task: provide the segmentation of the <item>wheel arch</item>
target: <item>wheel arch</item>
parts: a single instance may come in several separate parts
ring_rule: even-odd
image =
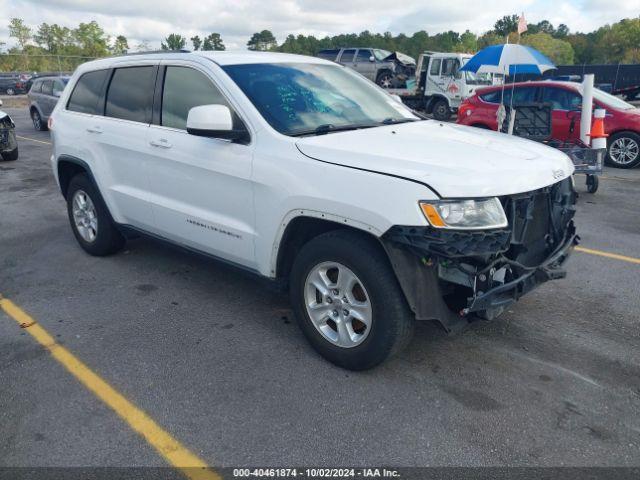
[[[86,162],[76,157],[66,155],[62,155],[57,159],[56,166],[56,172],[61,193],[66,200],[68,188],[71,180],[74,176],[84,172],[89,178],[99,192],[99,189],[96,182],[90,167]]]
[[[271,275],[286,286],[290,271],[297,254],[304,245],[314,238],[326,232],[337,230],[348,230],[356,232],[373,241],[383,248],[380,237],[383,232],[372,226],[343,217],[327,213],[308,210],[298,210],[289,213],[281,223],[281,227],[274,245],[272,255]]]

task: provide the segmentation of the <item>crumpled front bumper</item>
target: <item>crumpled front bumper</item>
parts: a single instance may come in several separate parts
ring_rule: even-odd
[[[563,266],[578,241],[574,224],[576,194],[569,178],[554,185],[536,191],[500,198],[510,223],[507,228],[483,231],[466,231],[444,230],[427,227],[394,226],[383,235],[382,241],[410,306],[419,320],[436,319],[448,330],[455,330],[473,314],[489,320],[501,313],[504,308],[546,281],[566,277]]]

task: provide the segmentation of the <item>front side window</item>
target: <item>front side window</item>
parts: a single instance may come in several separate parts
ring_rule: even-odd
[[[53,84],[53,95],[56,96],[60,96],[65,86],[62,81],[54,81]]]
[[[173,128],[186,130],[188,111],[195,106],[217,104],[228,105],[222,94],[209,78],[199,71],[188,67],[168,66],[165,74],[161,114],[161,125]]]
[[[570,90],[559,88],[552,88],[546,87],[543,91],[543,96],[542,101],[545,103],[550,103],[553,110],[575,110],[582,104],[582,100],[580,95]]]
[[[360,49],[357,54],[357,62],[369,62],[372,55],[370,50],[366,50]]]
[[[438,76],[440,73],[441,59],[434,59],[431,64],[430,73],[431,76]]]
[[[156,71],[156,66],[140,66],[119,68],[115,70],[108,89],[106,103],[105,116],[144,123],[151,123],[153,99]]]
[[[457,59],[445,59],[443,63],[442,70],[442,76],[456,76],[460,65]]]
[[[281,64],[247,64],[223,66],[224,70],[240,88],[270,125],[279,132],[288,135],[320,134],[335,129],[363,128],[418,119],[408,108],[391,98],[371,83],[348,69],[333,65],[302,63],[285,63]]]
[[[102,114],[102,104],[103,100],[102,93],[103,86],[109,72],[109,70],[99,70],[86,73],[82,75],[76,84],[67,105],[67,109],[76,112],[91,114]]]

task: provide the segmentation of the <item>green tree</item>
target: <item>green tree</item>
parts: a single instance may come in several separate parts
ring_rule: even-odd
[[[271,50],[277,48],[277,42],[274,36],[271,31],[267,30],[262,30],[264,31],[254,33],[250,39],[247,43],[248,50],[262,51],[266,51]]]
[[[82,54],[91,57],[100,57],[107,56],[109,52],[108,44],[110,39],[96,21],[92,21],[88,23],[80,23],[77,28],[72,32],[78,45],[82,49]]]
[[[171,50],[175,51],[180,50],[185,48],[186,44],[186,38],[178,34],[172,33],[165,38],[164,42],[161,42],[161,50]]]
[[[16,39],[18,43],[20,50],[24,50],[29,41],[32,39],[31,28],[24,24],[23,20],[19,18],[12,18],[8,26],[9,30],[9,36]]]
[[[514,14],[515,15],[505,16],[495,22],[493,32],[503,37],[507,37],[511,32],[517,31],[519,16]]]
[[[118,35],[115,39],[111,50],[113,54],[118,55],[122,55],[127,53],[129,49],[128,41],[126,37],[122,35]]]
[[[556,39],[547,33],[541,32],[535,34],[523,36],[521,42],[523,44],[528,45],[536,49],[551,59],[556,64],[560,64],[569,65],[574,63],[574,52],[571,43],[564,40]]]
[[[202,41],[201,38],[197,35],[195,36],[190,38],[191,41],[193,46],[194,51],[199,51],[202,45]]]
[[[218,51],[222,51],[226,49],[222,39],[219,33],[212,33],[204,38],[203,47],[201,49],[211,51],[213,50]]]

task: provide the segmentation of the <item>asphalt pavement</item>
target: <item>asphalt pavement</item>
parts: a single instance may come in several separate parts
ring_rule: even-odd
[[[8,110],[16,122],[21,157],[16,162],[0,162],[0,293],[34,318],[52,337],[211,467],[238,466],[640,466],[640,264],[631,260],[640,258],[640,170],[606,169],[596,195],[586,193],[583,177],[576,177],[580,194],[576,221],[584,248],[625,256],[625,260],[576,251],[568,264],[568,278],[543,285],[493,322],[480,322],[458,336],[448,337],[432,324],[420,324],[409,350],[378,368],[364,373],[347,372],[324,361],[307,344],[291,317],[286,297],[247,274],[211,260],[143,238],[129,242],[121,254],[97,259],[82,252],[70,231],[64,202],[51,175],[49,133],[33,130],[25,110]],[[168,463],[150,444],[72,375],[8,315],[0,311],[0,466],[163,466]]]

